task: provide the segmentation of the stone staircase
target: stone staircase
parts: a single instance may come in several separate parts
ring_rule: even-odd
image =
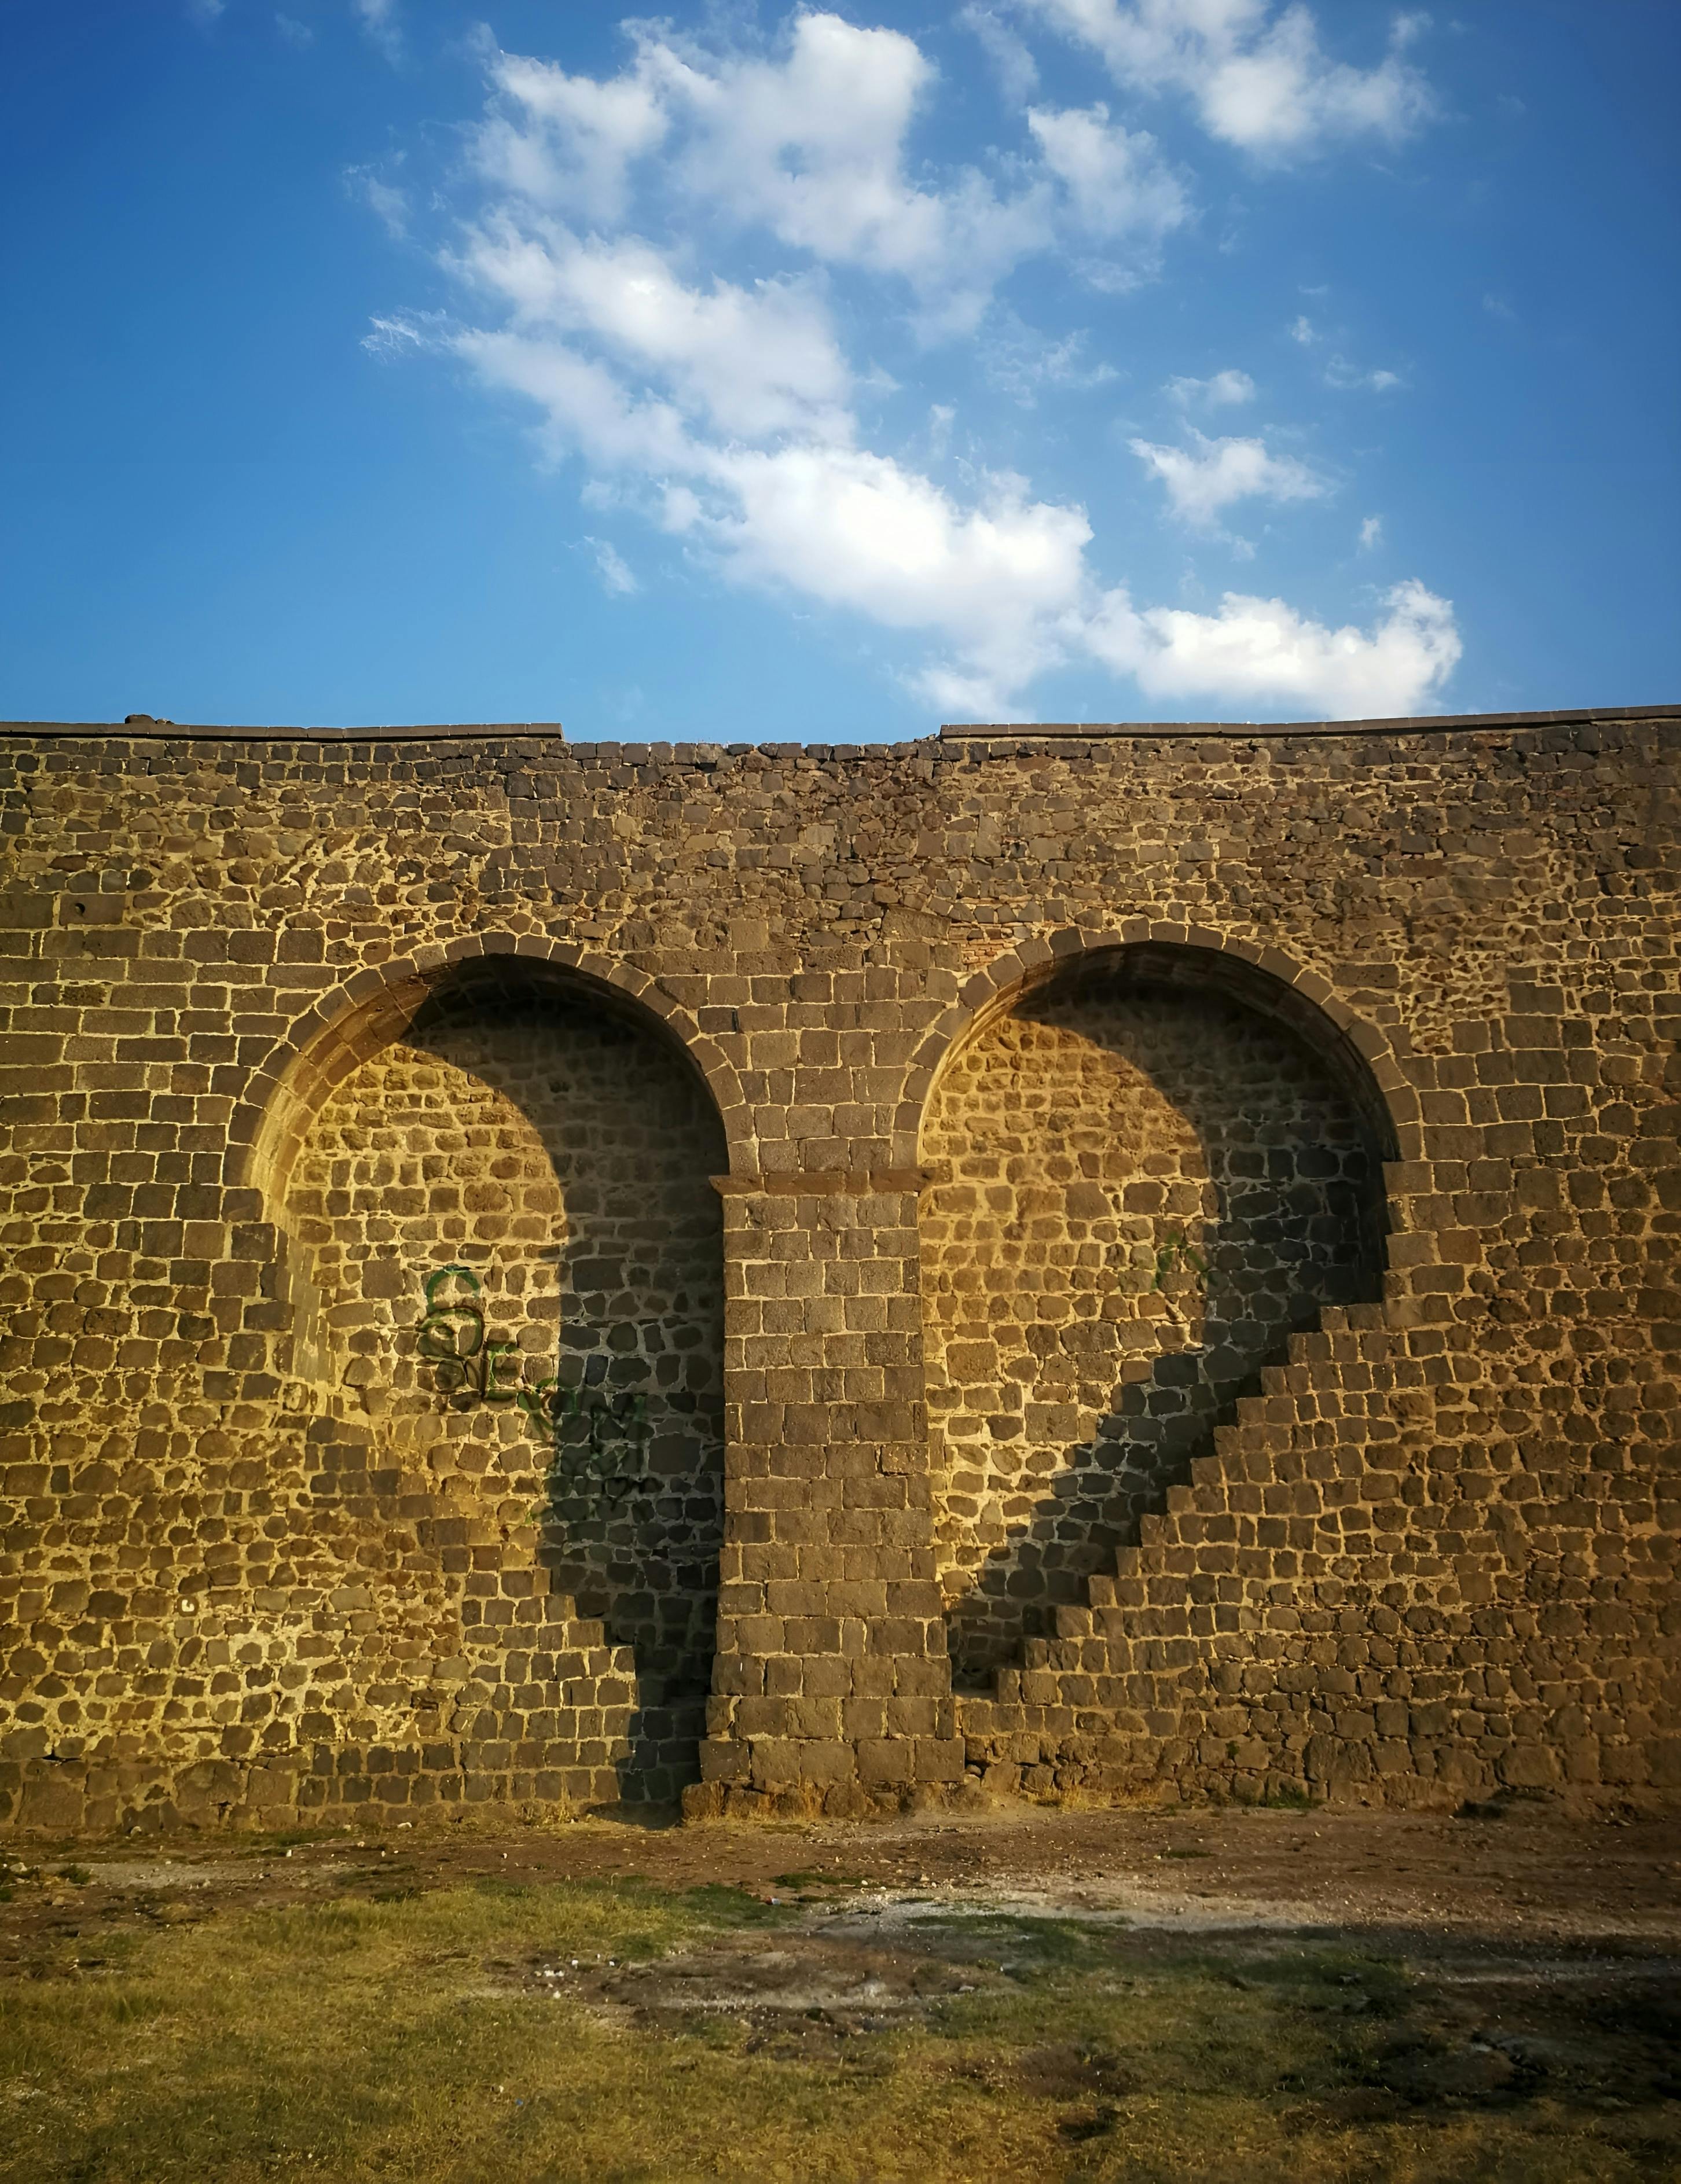
[[[1304,1608],[1382,1575],[1385,1504],[1397,1506],[1406,1461],[1397,1422],[1398,1390],[1424,1382],[1422,1368],[1404,1357],[1383,1304],[1326,1308],[1318,1327],[1290,1336],[1286,1363],[1263,1369],[1261,1393],[1239,1400],[1235,1422],[1215,1429],[1213,1453],[1193,1459],[1190,1483],[1169,1488],[1161,1513],[1142,1517],[1139,1544],[1117,1550],[1114,1573],[1089,1579],[1087,1605],[1057,1608],[1055,1636],[1026,1641],[1020,1666],[998,1671],[991,1696],[958,1695],[956,1711],[969,1767],[991,1787],[1044,1795],[1070,1789],[1138,1791],[1170,1780],[1195,1788],[1298,1786],[1326,1692],[1281,1672],[1303,1635]]]

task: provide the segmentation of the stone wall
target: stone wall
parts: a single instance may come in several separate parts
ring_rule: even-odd
[[[0,1818],[59,1827],[498,1799],[558,1803],[687,1790],[693,1813],[862,1812],[972,1789],[1451,1801],[1505,1786],[1650,1794],[1676,1786],[1678,1222],[1674,710],[1318,727],[973,731],[910,746],[568,746],[555,729],[323,733],[33,727],[3,733],[0,1150]]]

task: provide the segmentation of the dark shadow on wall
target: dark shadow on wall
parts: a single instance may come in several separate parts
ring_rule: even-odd
[[[723,1513],[722,1206],[709,1178],[728,1166],[722,1128],[706,1092],[662,1034],[597,1007],[547,1005],[525,1021],[565,1047],[589,1082],[588,1098],[557,1100],[544,1123],[565,1210],[565,1240],[551,1250],[559,1290],[559,1332],[539,1404],[547,1424],[539,1558],[551,1591],[575,1597],[580,1615],[601,1620],[608,1644],[634,1649],[638,1693],[628,1754],[617,1763],[621,1797],[628,1803],[672,1801],[696,1774],[712,1676]]]
[[[331,1329],[331,1379],[393,1394],[398,1418],[441,1410],[457,1476],[482,1478],[491,1510],[511,1498],[538,1513],[537,1561],[550,1594],[572,1596],[582,1616],[601,1620],[607,1645],[633,1648],[638,1690],[629,1754],[617,1763],[622,1797],[632,1802],[667,1801],[695,1775],[712,1666],[723,1509],[723,1209],[708,1178],[727,1165],[721,1127],[709,1095],[667,1036],[637,1015],[578,993],[514,989],[469,977],[427,1002],[398,1044],[373,1056],[338,1089],[303,1146],[288,1198]],[[569,1733],[567,1682],[578,1672],[517,1611],[505,1628],[510,1670],[479,1735],[530,1752]],[[421,1342],[422,1286],[428,1273],[451,1262],[472,1269],[481,1289],[452,1281],[439,1295],[477,1303],[485,1340],[512,1343],[495,1376],[524,1399],[498,1402],[431,1358]],[[505,1618],[509,1602],[472,1607],[487,1551],[474,1550],[469,1613]],[[584,1720],[579,1736],[599,1745],[601,1726]]]
[[[960,1688],[987,1689],[997,1669],[1018,1664],[1025,1637],[1053,1635],[1056,1607],[1086,1604],[1089,1576],[1113,1568],[1115,1548],[1138,1541],[1141,1517],[1163,1508],[1169,1487],[1188,1482],[1194,1457],[1214,1452],[1215,1429],[1235,1422],[1239,1399],[1262,1392],[1262,1370],[1287,1363],[1289,1335],[1316,1326],[1325,1308],[1379,1296],[1384,1262],[1382,1150],[1369,1123],[1298,1032],[1217,995],[1088,974],[1021,1005],[1018,1016],[1069,1028],[1120,1056],[1149,1080],[1196,1134],[1214,1208],[1187,1238],[1203,1265],[1171,1245],[1151,1283],[1164,1347],[1123,1373],[1091,1439],[1058,1451],[1042,1451],[1031,1517],[985,1561],[947,1618],[954,1680]],[[1171,1000],[1192,1018],[1196,1036],[1167,1045],[1089,1005],[1120,996]],[[1102,1371],[1103,1323],[1078,1319],[1024,1329],[1043,1363],[1085,1345]],[[1232,1073],[1208,1067],[1208,1055],[1229,1044],[1254,1056],[1258,1033],[1271,1055],[1238,1088],[1250,1098],[1234,1104]],[[1261,1095],[1269,1077],[1278,1085],[1278,1103],[1270,1115]]]
[[[626,1084],[626,1112],[599,1147],[572,1146],[578,1178],[567,1195],[568,1236],[558,1256],[561,1309],[541,1558],[554,1591],[573,1595],[582,1614],[602,1619],[609,1643],[634,1646],[639,1694],[629,1754],[618,1766],[622,1797],[629,1802],[671,1801],[696,1774],[713,1664],[723,1505],[722,1206],[708,1178],[727,1165],[721,1133],[709,1144],[701,1095],[645,1048],[625,1061],[640,1082]]]

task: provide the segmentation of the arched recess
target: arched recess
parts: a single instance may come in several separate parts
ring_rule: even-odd
[[[475,995],[491,1006],[499,994],[520,998],[542,992],[589,994],[605,1010],[639,1022],[655,1018],[685,1067],[699,1078],[718,1112],[732,1173],[753,1172],[750,1114],[738,1075],[726,1054],[652,978],[610,958],[537,936],[491,933],[470,935],[356,973],[323,995],[291,1024],[251,1072],[230,1119],[223,1169],[225,1185],[260,1194],[265,1216],[271,1212],[303,1133],[332,1088],[370,1056],[402,1035],[424,1010],[449,1005],[449,994]]]
[[[1267,1367],[1287,1362],[1290,1334],[1316,1324],[1323,1308],[1381,1296],[1385,1225],[1382,1165],[1402,1151],[1410,1089],[1354,1019],[1248,950],[1201,944],[1180,930],[1080,936],[972,983],[938,1048],[920,1060],[930,1079],[921,1110],[923,1309],[936,1536],[958,1680],[982,1684],[1084,1587],[1204,1452]]]
[[[631,974],[517,945],[477,944],[346,991],[275,1079],[267,1107],[233,1156],[274,1225],[293,1323],[279,1360],[300,1408],[324,1411],[373,1444],[369,1469],[395,1479],[458,1585],[468,1653],[500,1643],[509,1662],[539,1660],[525,1602],[535,1587],[570,1596],[635,1657],[638,1711],[620,1780],[627,1797],[670,1797],[693,1773],[711,1676],[723,1518],[723,1268],[720,1201],[710,1181],[731,1158],[723,1115],[746,1116],[729,1066]],[[518,1732],[506,1701],[494,1736],[567,1743],[565,1699],[543,1681],[566,1670],[503,1671],[520,1692]]]

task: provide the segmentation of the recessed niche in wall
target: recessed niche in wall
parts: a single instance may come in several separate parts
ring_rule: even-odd
[[[936,1177],[922,1203],[923,1297],[937,1540],[957,1678],[973,1686],[1019,1658],[1023,1637],[1050,1631],[1055,1606],[1084,1602],[1085,1584],[1190,1468],[1268,1364],[1284,1362],[1290,1332],[1315,1325],[1323,1306],[1377,1295],[1382,1273],[1381,1120],[1359,1084],[1358,1058],[1316,1050],[1310,1032],[1200,974],[1198,957],[1158,950],[1098,959],[1041,986],[980,1030],[949,1059],[929,1100],[923,1154]]]
[[[534,1540],[550,1586],[605,1622],[609,1642],[634,1646],[642,1713],[625,1796],[670,1795],[692,1772],[712,1664],[723,1483],[721,1206],[708,1178],[728,1163],[710,1098],[665,1034],[582,993],[494,991],[467,983],[429,1001],[402,1033],[338,1082],[304,1134],[284,1184],[287,1251],[306,1265],[316,1368],[433,1498],[461,1570],[464,1617],[509,1616],[508,1646],[533,1644],[500,1581],[516,1539]],[[560,1702],[534,1695],[533,1719]]]

